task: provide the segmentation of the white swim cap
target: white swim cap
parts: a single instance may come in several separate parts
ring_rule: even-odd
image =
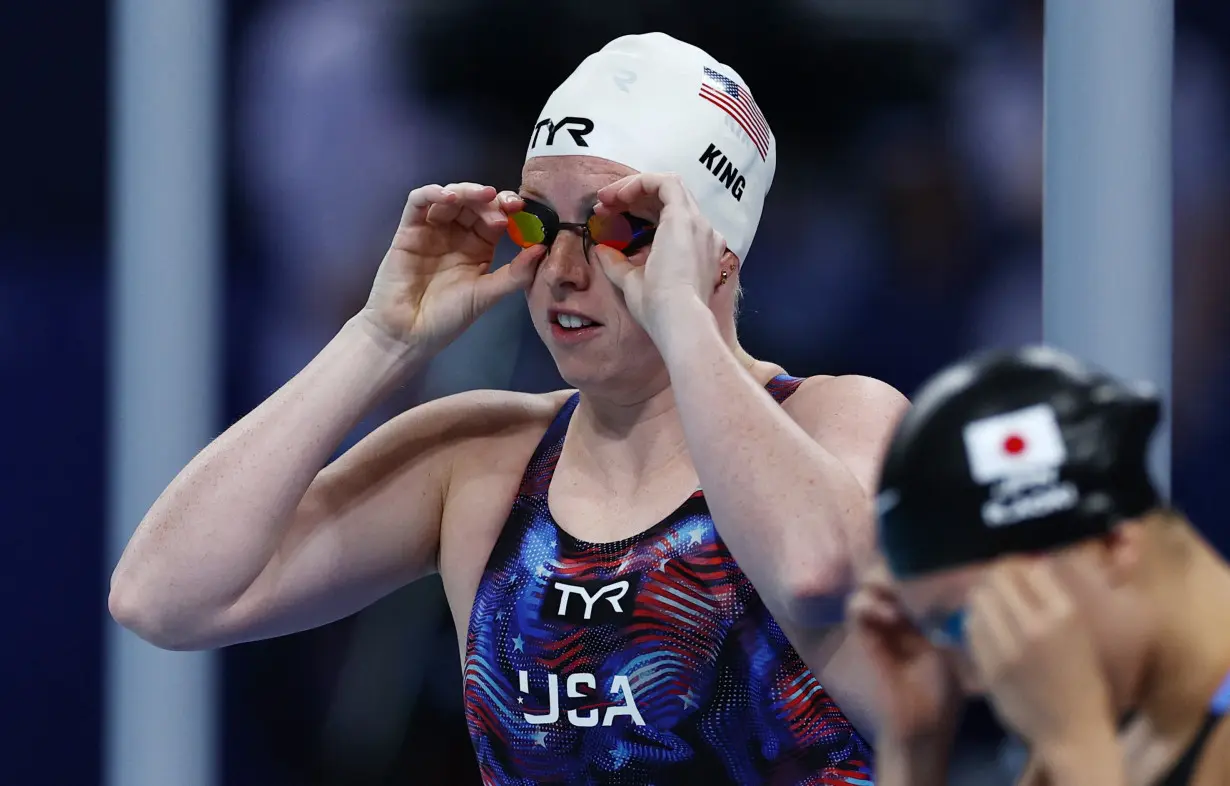
[[[698,48],[658,32],[617,38],[583,61],[546,102],[529,140],[526,158],[579,154],[606,159],[642,172],[674,172],[680,175],[704,214],[742,263],[752,242],[775,171],[777,147],[769,126],[738,73]]]

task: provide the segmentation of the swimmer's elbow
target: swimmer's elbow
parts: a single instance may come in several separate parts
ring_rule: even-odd
[[[842,622],[845,600],[856,584],[861,566],[869,564],[877,557],[871,499],[860,495],[846,509],[839,531],[842,536],[796,543],[793,550],[799,556],[785,561],[784,570],[780,571],[784,604],[797,624],[808,626],[825,626]]]
[[[161,649],[172,651],[194,651],[208,648],[202,640],[188,635],[182,626],[178,625],[161,605],[151,601],[148,593],[143,593],[126,582],[113,580],[108,597],[108,610],[115,622],[148,643]]]
[[[839,564],[802,570],[796,576],[788,577],[784,592],[784,604],[789,618],[795,625],[806,628],[820,628],[839,623],[843,619],[845,599],[853,584],[853,568],[846,560]]]

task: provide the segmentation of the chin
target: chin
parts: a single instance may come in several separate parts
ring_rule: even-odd
[[[588,391],[601,390],[612,386],[615,380],[608,365],[600,358],[588,358],[570,353],[552,353],[558,374],[570,388]]]
[[[618,404],[637,404],[650,398],[667,385],[670,381],[659,382],[657,375],[626,369],[620,369],[613,364],[587,363],[581,358],[568,358],[562,363],[557,360],[556,367],[560,375],[569,386],[590,395]]]

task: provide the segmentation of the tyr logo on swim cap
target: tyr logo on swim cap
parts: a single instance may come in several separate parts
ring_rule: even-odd
[[[698,48],[658,32],[620,37],[585,59],[552,95],[539,115],[527,147],[527,160],[541,156],[584,155],[607,159],[641,172],[678,172],[707,218],[742,264],[752,243],[776,169],[776,144],[767,122],[739,74]]]
[[[1160,404],[1154,392],[1126,386],[1051,348],[1030,347],[1014,352],[989,352],[944,370],[927,382],[893,437],[881,475],[878,511],[880,538],[889,566],[897,577],[909,577],[1018,552],[1047,550],[1108,531],[1117,521],[1142,514],[1159,502],[1146,468],[1147,446],[1160,417]]]

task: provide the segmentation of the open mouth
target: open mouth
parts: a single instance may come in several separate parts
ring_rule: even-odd
[[[579,315],[566,313],[558,313],[553,320],[558,326],[566,330],[579,330],[590,327],[595,327],[600,324],[585,317]]]

